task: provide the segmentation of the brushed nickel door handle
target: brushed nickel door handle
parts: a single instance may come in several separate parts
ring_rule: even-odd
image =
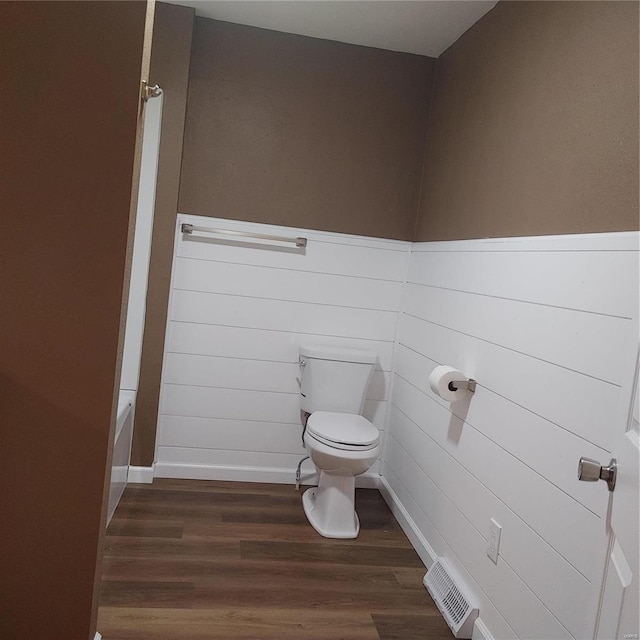
[[[598,461],[581,456],[578,467],[578,479],[582,481],[593,482],[599,480],[603,480],[607,482],[608,490],[613,491],[615,487],[617,474],[617,460],[613,457],[607,466],[602,466]]]

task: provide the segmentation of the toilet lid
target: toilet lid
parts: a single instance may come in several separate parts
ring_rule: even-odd
[[[379,437],[378,429],[368,420],[360,415],[332,412],[317,411],[311,414],[307,423],[307,430],[312,434],[332,443],[362,446],[377,444]]]

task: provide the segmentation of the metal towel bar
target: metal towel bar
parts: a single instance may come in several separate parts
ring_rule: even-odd
[[[196,226],[186,223],[181,223],[181,232],[184,234],[191,234],[194,232],[200,232],[236,236],[255,239],[270,240],[280,242],[289,242],[294,243],[298,247],[307,247],[307,239],[303,237],[298,237],[294,238],[290,237],[264,234],[224,229],[220,229]]]

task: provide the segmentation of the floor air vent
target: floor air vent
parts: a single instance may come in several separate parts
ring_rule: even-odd
[[[455,574],[443,558],[437,558],[425,576],[423,582],[451,629],[455,638],[466,639],[471,639],[474,622],[478,615],[478,610],[464,592],[464,588]]]

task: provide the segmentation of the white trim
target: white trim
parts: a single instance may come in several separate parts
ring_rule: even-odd
[[[150,467],[134,466],[129,466],[127,481],[129,483],[144,483],[149,484],[153,482],[155,464]]]
[[[379,490],[393,514],[410,541],[415,550],[427,568],[429,568],[435,560],[437,555],[412,518],[401,502],[397,495],[383,476],[379,476]]]
[[[418,526],[405,508],[393,489],[391,487],[384,476],[380,476],[380,483],[378,488],[389,508],[402,528],[414,548],[427,569],[435,562],[437,555],[433,548],[422,534]]]
[[[475,621],[472,634],[472,640],[494,640],[493,636],[485,625],[479,617]]]
[[[247,467],[216,465],[202,465],[194,464],[157,462],[155,466],[154,477],[205,480],[216,480],[246,482],[258,482],[282,484],[295,484],[295,468],[288,469],[265,467]],[[356,486],[363,488],[379,488],[380,476],[376,473],[370,472],[356,477]],[[307,463],[303,467],[301,483],[305,485],[312,484],[317,484],[317,477],[315,473],[309,472]]]
[[[384,419],[384,428],[381,434],[381,452],[379,457],[380,465],[383,465],[386,458],[387,445],[389,436],[390,418],[392,407],[392,401],[396,376],[399,340],[400,328],[400,319],[403,312],[402,307],[408,279],[413,243],[408,248],[405,256],[404,273],[402,283],[402,297],[399,308],[397,312],[393,346],[391,356],[391,364],[389,378],[390,382],[386,397],[386,409]]]
[[[640,234],[636,231],[576,234],[541,236],[526,236],[470,239],[464,240],[415,242],[412,246],[412,251],[416,252],[433,251],[460,251],[471,250],[475,252],[490,251],[594,251],[638,251],[639,247]]]
[[[134,226],[130,279],[124,336],[120,384],[120,389],[138,390],[140,375],[143,335],[144,331],[152,238],[162,122],[163,98],[161,93],[158,100],[154,100],[146,104],[143,124],[137,207]]]

